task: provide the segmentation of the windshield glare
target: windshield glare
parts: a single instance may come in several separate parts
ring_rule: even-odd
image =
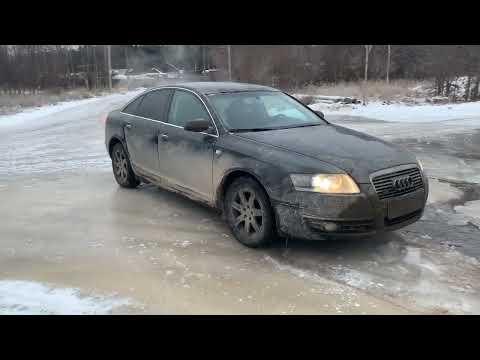
[[[253,91],[250,92],[215,94],[209,97],[213,106],[220,116],[222,120],[230,131],[243,130],[253,130],[257,129],[262,130],[326,124],[323,120],[312,111],[307,109],[296,101],[285,94],[280,92],[267,92]]]

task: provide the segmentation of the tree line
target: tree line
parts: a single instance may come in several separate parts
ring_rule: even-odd
[[[24,93],[47,89],[66,89],[80,87],[91,89],[105,88],[108,84],[107,47],[103,45],[0,45],[0,92],[13,93]],[[111,45],[111,68],[130,68],[137,72],[152,71],[152,67],[165,72],[180,68],[196,71],[210,67],[205,47],[184,45]]]
[[[337,83],[347,81],[383,80],[388,81],[398,79],[421,80],[434,80],[436,96],[452,96],[459,78],[467,79],[466,90],[463,101],[479,100],[480,62],[480,45],[307,45],[265,46],[232,46],[232,59],[233,77],[242,81],[258,82],[287,88],[304,86],[308,84]],[[226,67],[224,59],[221,67]]]
[[[34,92],[45,89],[64,89],[82,87],[86,87],[90,89],[106,87],[108,82],[106,60],[106,51],[104,47],[87,45],[80,46],[64,45],[1,45],[0,50],[0,89],[9,93],[17,93]]]
[[[300,87],[311,84],[318,85],[348,81],[382,80],[387,81],[398,79],[433,80],[435,85],[435,95],[450,96],[455,92],[460,77],[466,81],[463,101],[479,100],[480,62],[480,45],[230,45],[232,80],[251,82],[286,88]],[[82,87],[93,89],[106,87],[108,83],[107,53],[105,45],[0,45],[0,89],[5,92],[32,92],[45,89],[64,89]],[[228,66],[228,53],[225,45],[111,45],[111,64],[114,69],[124,68],[139,72],[152,71],[152,67],[164,72],[180,70],[197,73],[213,67],[227,72]]]

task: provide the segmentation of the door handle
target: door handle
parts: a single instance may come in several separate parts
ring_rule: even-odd
[[[166,134],[162,134],[160,137],[162,141],[168,141],[168,135]]]
[[[124,126],[128,129],[131,129],[132,127],[133,126],[129,123],[128,123]]]

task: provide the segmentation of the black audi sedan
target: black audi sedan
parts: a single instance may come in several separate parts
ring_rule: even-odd
[[[416,221],[422,216],[428,194],[428,182],[421,165],[413,155],[399,147],[374,137],[330,123],[320,112],[315,112],[288,94],[270,87],[230,82],[198,82],[164,86],[146,91],[118,110],[112,111],[106,119],[106,147],[111,158],[114,176],[120,187],[135,188],[142,182],[149,183],[180,193],[219,209],[235,237],[243,244],[250,247],[264,246],[277,236],[318,240],[334,237],[372,235],[378,232],[398,229]]]

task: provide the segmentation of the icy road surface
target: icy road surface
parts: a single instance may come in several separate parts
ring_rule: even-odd
[[[331,121],[396,142],[416,152],[431,178],[431,195],[423,220],[402,230],[379,237],[363,240],[317,242],[289,241],[288,246],[280,241],[269,249],[252,250],[238,244],[215,212],[189,200],[150,185],[131,190],[119,188],[113,178],[104,145],[104,130],[101,118],[107,112],[125,103],[134,93],[116,95],[0,118],[0,313],[18,314],[27,313],[82,313],[95,314],[118,313],[197,314],[315,314],[480,313],[480,221],[478,201],[480,197],[480,117],[459,122],[453,121],[417,124],[388,122],[343,115],[330,117]]]

